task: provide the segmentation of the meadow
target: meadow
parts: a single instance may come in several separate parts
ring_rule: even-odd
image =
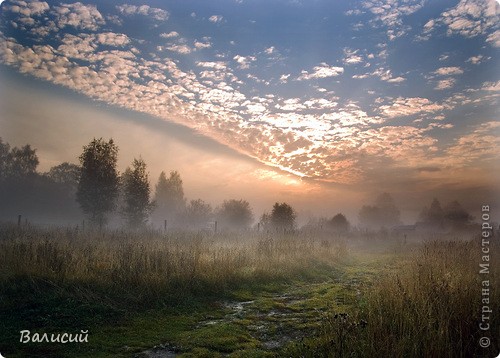
[[[238,233],[131,231],[86,231],[70,228],[1,225],[0,231],[0,353],[7,357],[313,357],[458,357],[493,356],[498,350],[499,324],[493,320],[487,335],[492,338],[490,348],[481,348],[478,341],[483,334],[479,328],[482,307],[481,286],[484,276],[480,275],[481,243],[478,237],[457,237],[453,235],[440,235],[408,240],[386,234],[370,235],[334,235],[323,232],[300,231],[285,233],[247,231]],[[31,334],[88,332],[88,342],[80,343],[20,342],[21,330],[30,330]],[[498,241],[491,240],[490,309],[499,313],[499,276],[494,267],[499,267]]]

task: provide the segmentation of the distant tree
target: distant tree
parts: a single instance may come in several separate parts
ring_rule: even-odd
[[[36,169],[39,163],[38,158],[36,154],[36,150],[31,148],[30,145],[26,145],[19,149],[16,147],[12,149],[12,175],[16,177],[27,177],[36,174]]]
[[[51,168],[45,175],[53,181],[53,182],[64,185],[66,187],[75,191],[76,192],[80,178],[82,168],[78,165],[66,162],[60,164]]]
[[[331,228],[336,232],[344,233],[349,231],[350,225],[347,219],[343,214],[339,213],[333,217],[328,223],[330,227]]]
[[[373,206],[369,205],[364,205],[359,212],[359,220],[362,226],[373,228],[388,228],[401,223],[400,218],[400,212],[395,205],[392,196],[387,193],[383,193],[377,197]]]
[[[359,219],[359,221],[362,226],[370,228],[379,228],[380,226],[380,221],[381,213],[380,215],[380,210],[377,206],[364,205],[360,210],[359,215],[358,213]]]
[[[444,223],[444,212],[438,199],[434,198],[427,212],[426,221],[426,222],[432,226],[439,227],[443,227]]]
[[[295,211],[289,204],[285,203],[280,203],[276,202],[273,206],[270,216],[270,220],[273,227],[277,229],[286,229],[290,230],[295,228],[295,223],[296,215]]]
[[[82,167],[77,193],[77,201],[80,205],[84,213],[87,214],[92,224],[102,227],[107,221],[107,214],[115,209],[119,186],[119,181],[118,172],[116,168],[117,162],[118,148],[111,138],[107,143],[102,138],[92,140],[84,149],[79,159]]]
[[[4,143],[0,137],[0,180],[13,180],[26,179],[35,175],[39,160],[36,154],[36,150],[32,149],[30,145],[26,145],[20,148],[14,147],[12,149],[8,143]]]
[[[178,171],[171,171],[169,178],[167,178],[165,172],[162,171],[159,177],[155,190],[155,219],[161,221],[168,219],[169,221],[173,220],[184,211],[186,205],[186,201],[184,197],[183,182]]]
[[[445,220],[451,225],[456,228],[469,224],[472,221],[473,217],[463,208],[459,202],[455,200],[450,203],[443,208],[444,216]]]
[[[388,228],[401,223],[400,218],[400,212],[397,208],[392,197],[389,193],[383,193],[378,196],[375,203],[378,208],[380,208],[381,220],[382,226]]]
[[[129,227],[136,228],[140,228],[144,226],[153,207],[153,205],[150,200],[150,187],[148,174],[146,171],[146,163],[141,159],[133,159],[132,168],[127,168],[123,175],[122,181],[123,189],[123,196],[124,206],[122,209],[122,213]]]
[[[233,199],[224,201],[217,211],[216,215],[220,226],[224,228],[235,229],[244,229],[249,227],[252,223],[254,219],[252,210],[248,201],[242,199],[238,200]]]
[[[1,137],[0,138],[0,181],[6,180],[7,176],[8,178],[8,173],[10,165],[11,155],[10,150],[10,146],[8,143],[4,143]]]
[[[38,160],[35,149],[32,149],[30,145],[26,145],[20,148],[12,148],[0,138],[0,220],[12,220],[15,215],[20,215],[29,218],[52,223],[56,220],[60,222],[69,219],[73,220],[82,216],[75,198],[76,190],[80,169],[65,171],[66,167],[64,163],[51,169],[48,173],[41,174],[37,172]]]
[[[272,226],[271,221],[271,215],[269,214],[270,213],[264,212],[260,218],[259,222],[259,226],[261,230],[269,230],[271,227]]]
[[[213,210],[210,204],[206,203],[201,198],[196,200],[191,200],[185,209],[184,218],[185,224],[192,228],[203,228],[207,226],[208,222],[212,219],[213,215]]]
[[[444,211],[438,199],[434,198],[430,206],[431,207],[424,207],[419,216],[420,225],[427,229],[434,230],[442,230],[448,226]]]

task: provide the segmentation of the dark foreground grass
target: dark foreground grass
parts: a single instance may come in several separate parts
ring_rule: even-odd
[[[202,233],[173,233],[77,232],[72,230],[2,227],[0,231],[0,353],[7,357],[123,357],[148,356],[152,347],[162,344],[156,351],[175,353],[184,357],[281,357],[458,357],[493,356],[498,349],[499,318],[493,313],[490,332],[491,348],[484,350],[477,344],[481,333],[478,327],[482,306],[480,264],[481,248],[477,241],[463,242],[438,241],[409,247],[397,242],[377,251],[347,250],[345,242],[320,239],[306,234],[274,236],[253,233],[217,235]],[[42,333],[77,333],[88,330],[88,343],[20,343],[20,330]],[[494,313],[499,313],[498,286],[498,244],[492,241],[489,306]]]
[[[197,331],[197,337],[186,335],[197,322],[218,308],[210,307],[214,302],[222,300],[238,300],[245,296],[253,297],[260,292],[277,291],[292,280],[306,280],[321,277],[331,271],[345,251],[345,245],[318,242],[309,237],[293,235],[272,237],[265,235],[246,234],[216,235],[205,233],[182,233],[78,232],[74,230],[1,227],[0,246],[0,314],[3,322],[0,328],[0,353],[10,356],[91,356],[130,355],[162,342],[177,342],[184,351],[191,351],[201,346],[212,351],[227,352],[259,348],[257,342],[245,332],[232,325]],[[82,330],[89,332],[89,342],[80,344],[38,343],[20,343],[20,330],[29,330],[33,333],[78,333]]]

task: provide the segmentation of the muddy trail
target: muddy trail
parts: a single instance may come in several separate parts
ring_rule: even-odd
[[[336,277],[320,282],[311,283],[299,282],[290,284],[279,292],[262,293],[250,300],[220,301],[216,302],[213,311],[198,321],[187,335],[187,339],[192,342],[192,347],[187,347],[169,342],[152,348],[142,352],[134,357],[194,357],[193,348],[199,342],[203,353],[209,356],[240,356],[243,352],[248,353],[252,352],[257,356],[276,355],[289,344],[297,343],[307,337],[313,337],[318,334],[328,315],[345,312],[359,301],[363,291],[372,279],[373,273],[368,270],[345,271]],[[234,344],[234,339],[237,335],[241,344]],[[207,338],[200,342],[199,336]]]

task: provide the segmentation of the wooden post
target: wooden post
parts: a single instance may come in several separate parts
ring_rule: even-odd
[[[217,221],[215,221],[214,230],[215,233],[217,233]]]
[[[164,230],[166,233],[167,227],[167,221],[165,218],[164,223]]]
[[[258,224],[257,230],[258,229],[257,231],[260,232],[260,221]]]
[[[22,215],[18,215],[18,227],[20,227],[21,223],[21,221]]]
[[[82,223],[82,232],[86,231],[85,230],[85,220],[83,220]]]

